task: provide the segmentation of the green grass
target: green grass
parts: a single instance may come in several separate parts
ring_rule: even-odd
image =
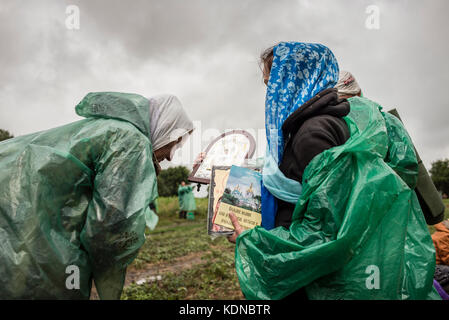
[[[125,300],[158,299],[164,300],[183,299],[243,299],[234,266],[234,252],[235,246],[223,238],[211,240],[207,233],[206,219],[207,215],[207,199],[196,199],[197,207],[194,220],[178,219],[178,202],[176,197],[158,199],[158,210],[159,222],[155,230],[147,233],[147,240],[139,252],[138,256],[128,269],[128,273],[143,274],[149,270],[164,270],[161,275],[162,279],[158,281],[148,282],[141,284],[131,283],[125,287],[121,298]]]
[[[142,267],[147,263],[158,263],[181,257],[190,253],[204,251],[209,248],[210,243],[206,228],[207,206],[207,198],[196,199],[197,206],[197,210],[195,214],[195,220],[192,221],[178,218],[178,211],[179,209],[177,197],[158,198],[158,211],[159,221],[156,229],[151,232],[147,232],[147,239],[140,251],[138,256],[132,265],[138,269]]]
[[[224,237],[212,241],[207,234],[206,222],[207,210],[207,199],[196,199],[197,209],[195,220],[178,219],[178,202],[176,197],[170,198],[159,198],[158,206],[159,223],[155,230],[147,233],[147,239],[140,251],[138,256],[127,271],[138,275],[149,270],[157,270],[160,266],[164,270],[161,274],[162,279],[158,281],[149,281],[140,285],[132,283],[125,286],[122,296],[124,300],[134,300],[151,299],[162,300],[185,299],[243,299],[234,266],[234,245],[229,243]],[[446,207],[445,217],[449,219],[449,199],[444,200]],[[432,234],[435,227],[429,226],[429,230]],[[177,268],[172,267],[177,264]]]
[[[214,249],[204,254],[202,258],[203,262],[193,266],[179,273],[169,272],[163,275],[162,281],[149,282],[142,285],[132,284],[123,291],[122,299],[127,300],[158,299],[168,300],[181,299],[241,299],[242,297],[234,269],[233,256],[232,251],[225,251]]]
[[[188,254],[193,252],[206,251],[210,245],[207,234],[205,230],[206,225],[202,223],[182,224],[178,224],[175,226],[166,226],[160,229],[157,229],[147,237],[146,244],[142,248],[134,263],[136,268],[140,268],[146,263],[158,263],[171,260]]]
[[[446,207],[445,214],[445,219],[449,219],[449,199],[444,199],[443,201]],[[428,226],[429,230],[430,233],[433,234],[435,230],[435,227],[433,226]]]
[[[443,202],[446,206],[445,217],[445,219],[449,219],[449,199],[444,199]]]

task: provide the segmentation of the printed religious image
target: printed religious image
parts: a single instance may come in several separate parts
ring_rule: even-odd
[[[208,227],[208,234],[212,236],[226,236],[232,234],[233,229],[228,228],[212,223],[215,219],[226,185],[230,171],[231,166],[213,166],[211,178],[209,193]]]
[[[229,217],[230,212],[234,213],[243,229],[251,229],[261,224],[261,173],[249,168],[244,167],[232,166],[227,181],[225,189],[218,207],[218,211],[215,216],[213,222],[214,224],[231,229],[234,229]]]

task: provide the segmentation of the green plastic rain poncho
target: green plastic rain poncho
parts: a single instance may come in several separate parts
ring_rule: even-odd
[[[190,186],[179,186],[178,191],[178,198],[179,202],[180,210],[181,211],[191,212],[196,210],[196,206],[195,199],[192,192],[193,188]]]
[[[344,145],[329,149],[316,156],[307,167],[303,176],[303,192],[294,211],[290,230],[281,227],[268,231],[260,227],[246,231],[237,238],[236,251],[236,268],[242,290],[247,299],[280,299],[305,286],[309,299],[420,299],[439,298],[432,285],[435,266],[435,251],[416,195],[413,189],[417,181],[418,167],[411,140],[400,122],[390,114],[381,112],[379,106],[368,99],[356,97],[349,99],[351,111],[345,118],[350,130],[351,137]]]
[[[149,100],[139,95],[118,93],[90,93],[76,107],[76,113],[86,119],[49,130],[15,138],[0,143],[0,299],[89,299],[92,277],[101,299],[119,299],[122,290],[127,265],[132,262],[145,240],[145,225],[154,229],[158,219],[148,206],[157,198],[157,188],[152,146],[149,137],[161,142],[164,134],[156,132],[155,127],[150,128],[150,116],[164,114],[159,107],[149,110]],[[79,269],[79,284],[76,278],[77,274]]]

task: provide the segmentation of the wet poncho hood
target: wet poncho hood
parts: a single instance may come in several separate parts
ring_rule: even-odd
[[[145,136],[150,137],[150,121],[149,100],[139,94],[111,92],[93,92],[86,95],[80,103],[75,108],[77,114],[87,118],[96,118],[115,119],[130,122],[144,134]]]

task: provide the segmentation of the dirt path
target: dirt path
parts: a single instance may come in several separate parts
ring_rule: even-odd
[[[147,264],[142,268],[137,269],[133,267],[129,267],[126,275],[124,288],[133,283],[140,282],[147,282],[156,281],[166,273],[176,273],[181,271],[185,269],[188,269],[203,262],[202,257],[204,253],[202,252],[196,252],[177,258],[173,260],[154,264]],[[91,300],[98,300],[99,298],[96,289],[93,284],[91,296]]]
[[[174,260],[156,264],[148,264],[143,268],[138,269],[132,268],[128,268],[125,283],[125,287],[131,284],[131,283],[144,280],[149,281],[153,280],[152,277],[162,276],[165,273],[176,273],[181,271],[184,269],[188,269],[195,265],[201,264],[203,260],[201,258],[204,253],[200,252],[195,252],[175,259]]]

